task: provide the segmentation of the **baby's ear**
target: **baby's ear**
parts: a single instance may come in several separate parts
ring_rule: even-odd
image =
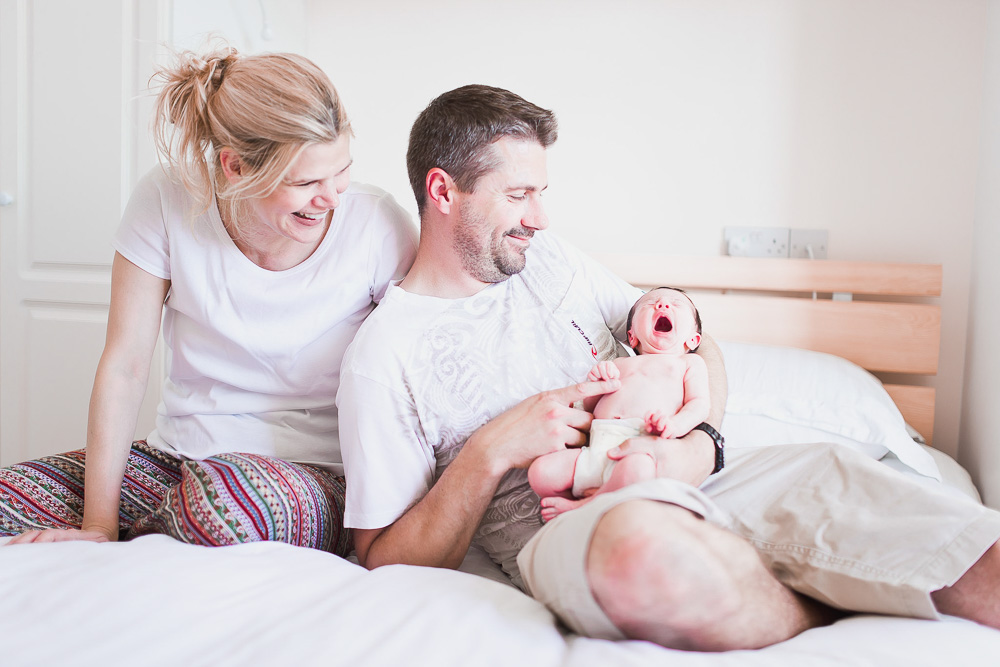
[[[696,350],[699,346],[702,338],[701,334],[695,334],[684,344],[688,352]]]
[[[628,343],[631,348],[635,349],[638,342],[638,340],[631,329],[627,333],[627,337]]]

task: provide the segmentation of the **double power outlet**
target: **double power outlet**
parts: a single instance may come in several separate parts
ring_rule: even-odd
[[[732,256],[755,257],[826,259],[828,230],[813,230],[765,227],[726,227],[724,231],[727,254]]]

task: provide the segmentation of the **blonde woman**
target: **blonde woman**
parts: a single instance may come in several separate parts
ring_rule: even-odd
[[[186,52],[157,76],[164,82],[157,103],[154,131],[162,165],[145,176],[133,193],[116,236],[107,338],[91,398],[86,449],[0,469],[0,534],[19,534],[11,543],[75,540],[103,541],[161,532],[186,542],[215,545],[272,539],[344,554],[350,549],[349,534],[341,527],[344,487],[335,401],[343,352],[390,282],[403,276],[414,259],[417,232],[405,212],[381,189],[349,183],[351,125],[327,75],[306,59],[289,53],[242,56],[227,48],[207,55]],[[155,430],[143,441],[131,442],[161,322],[170,355]]]

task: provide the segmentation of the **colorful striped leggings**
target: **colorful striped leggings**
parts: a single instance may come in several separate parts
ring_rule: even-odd
[[[223,454],[198,461],[176,459],[147,445],[143,440],[132,444],[123,481],[119,518],[120,539],[155,533],[169,535],[185,543],[214,546],[269,540],[314,548],[346,556],[352,548],[349,530],[343,528],[345,480],[319,468],[254,454]],[[0,536],[16,535],[31,529],[58,528],[78,528],[82,523],[85,450],[78,450],[0,469]]]

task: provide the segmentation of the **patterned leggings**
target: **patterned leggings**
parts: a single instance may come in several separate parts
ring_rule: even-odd
[[[214,546],[269,540],[314,548],[346,556],[352,548],[350,531],[343,528],[345,479],[316,467],[253,454],[223,454],[200,461],[179,460],[147,445],[143,440],[132,444],[123,481],[119,517],[120,538],[127,539],[153,533],[166,534],[186,543]],[[31,529],[58,528],[78,528],[82,523],[85,450],[78,450],[0,469],[0,536],[16,535]]]

